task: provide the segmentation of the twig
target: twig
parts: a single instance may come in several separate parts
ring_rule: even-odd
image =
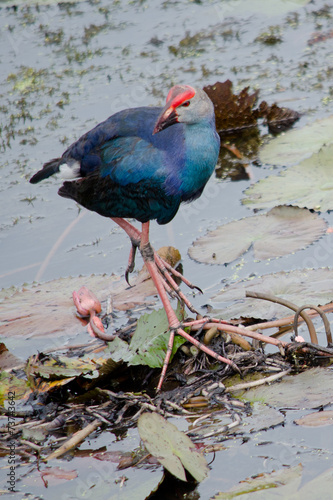
[[[237,327],[229,324],[223,323],[213,322],[213,321],[205,324],[204,329],[208,329],[214,326],[220,330],[230,333],[237,333],[237,334],[255,339],[259,341],[274,345],[278,347],[282,346],[283,347],[287,346],[287,342],[281,341],[249,330],[244,327]],[[184,327],[190,326],[192,330],[197,330],[202,326],[194,322],[185,322]]]
[[[43,447],[39,445],[36,445],[36,444],[29,441],[28,440],[20,439],[20,443],[29,447],[33,449],[38,452],[40,452],[41,451]]]
[[[224,433],[237,426],[240,425],[241,421],[242,421],[241,417],[238,413],[235,412],[229,416],[234,420],[229,424],[226,424],[221,426],[220,428],[216,428],[212,431],[202,434],[191,430],[186,433],[187,434],[193,439],[204,439]],[[203,426],[203,428],[207,427],[208,426]]]
[[[317,312],[321,317],[324,323],[327,340],[329,346],[332,342],[332,336],[330,328],[330,325],[326,315],[322,309],[316,306],[312,305],[304,305],[297,309],[297,310],[294,317],[294,328],[295,334],[297,337],[298,321],[298,317],[304,309],[311,309],[317,311]]]
[[[261,330],[273,328],[278,328],[286,326],[292,325],[294,318],[294,314],[281,319],[253,324],[245,327],[247,329],[254,331],[259,329]],[[326,313],[329,313],[333,311],[333,303],[330,303],[320,307],[321,310]],[[310,309],[307,314],[312,317],[318,315],[317,311]],[[302,317],[298,317],[298,324],[304,321]]]
[[[241,390],[243,390],[254,387],[273,382],[281,378],[290,373],[291,369],[291,368],[284,371],[274,375],[260,379],[260,380],[247,383],[237,384],[233,386],[226,388],[225,392],[227,393],[234,392]]]
[[[246,297],[257,298],[273,302],[284,306],[292,310],[296,311],[299,309],[298,306],[291,302],[273,295],[272,294],[247,291],[246,293]],[[318,344],[318,340],[314,326],[309,316],[306,313],[302,312],[300,314],[306,323],[309,330],[310,337],[312,343]]]
[[[96,419],[90,424],[89,424],[81,430],[77,432],[67,441],[59,448],[46,457],[45,461],[60,457],[61,456],[70,450],[74,448],[101,425],[100,419]]]

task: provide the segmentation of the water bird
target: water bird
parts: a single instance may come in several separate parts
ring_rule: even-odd
[[[218,360],[229,364],[233,364],[201,344],[184,331],[169,301],[168,294],[178,296],[192,311],[196,311],[177,285],[173,277],[179,276],[190,288],[197,288],[169,265],[154,252],[149,241],[149,225],[151,220],[156,220],[158,224],[166,224],[174,218],[181,203],[193,201],[201,195],[206,184],[213,173],[218,159],[220,140],[215,127],[214,106],[207,94],[201,89],[186,85],[174,85],[168,93],[164,108],[147,106],[126,109],[114,114],[83,135],[66,150],[61,157],[50,160],[29,180],[33,185],[59,172],[67,179],[57,193],[64,198],[70,198],[89,210],[111,219],[125,230],[132,243],[128,264],[125,275],[127,282],[129,274],[134,268],[136,250],[139,249],[165,309],[170,327],[170,339],[157,390],[161,388],[171,354],[174,334],[178,333]],[[126,219],[137,219],[142,225],[141,232]]]

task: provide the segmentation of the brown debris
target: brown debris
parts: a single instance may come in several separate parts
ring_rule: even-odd
[[[266,101],[262,101],[259,106],[259,109],[257,110],[258,118],[263,118],[265,123],[268,125],[270,132],[275,133],[283,131],[292,126],[300,117],[299,113],[288,108],[283,107],[281,108],[274,103],[272,106],[269,106]]]
[[[248,92],[249,87],[244,88],[238,95],[235,95],[232,90],[233,84],[229,79],[224,82],[217,82],[213,85],[208,85],[203,89],[213,102],[215,110],[216,124],[217,131],[230,131],[256,125],[257,119],[253,112],[253,106],[257,103],[258,91],[255,91],[251,96]]]
[[[274,103],[271,107],[264,101],[261,102],[258,108],[255,108],[258,98],[259,91],[255,91],[251,94],[248,93],[249,87],[245,87],[238,95],[234,94],[232,89],[233,85],[229,79],[224,82],[217,82],[213,85],[208,85],[203,89],[214,103],[216,122],[216,127],[219,132],[229,132],[255,126],[257,125],[258,119],[264,119],[264,122],[268,124],[270,132],[278,132],[284,130],[292,125],[300,116],[298,113],[288,108],[281,108]]]

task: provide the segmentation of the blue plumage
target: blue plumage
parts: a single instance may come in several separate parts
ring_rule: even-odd
[[[71,198],[88,209],[107,217],[135,218],[141,222],[156,219],[159,224],[165,224],[175,216],[181,202],[193,200],[201,194],[204,187],[214,170],[217,161],[219,149],[219,138],[216,132],[213,105],[204,92],[197,90],[193,102],[197,99],[197,117],[194,109],[187,108],[189,100],[182,101],[176,91],[177,103],[169,101],[165,108],[151,107],[132,108],[116,113],[84,135],[67,149],[61,158],[52,160],[44,165],[43,169],[33,176],[30,182],[35,183],[52,175],[67,165],[78,179],[65,182],[59,190],[61,196]],[[156,124],[160,121],[162,125],[157,131]]]
[[[110,218],[127,232],[132,245],[125,276],[128,283],[128,276],[134,269],[136,252],[138,248],[164,306],[171,332],[163,367],[157,390],[161,389],[172,350],[174,333],[178,333],[220,361],[233,364],[204,346],[184,331],[167,297],[167,293],[177,296],[193,313],[197,312],[172,277],[177,276],[193,289],[197,288],[176,271],[153,250],[149,241],[149,221],[155,219],[160,225],[169,222],[176,214],[181,202],[188,202],[200,196],[216,165],[220,141],[216,130],[213,104],[203,90],[184,85],[176,85],[169,91],[164,109],[144,107],[125,110],[115,114],[84,135],[66,150],[62,157],[51,160],[29,180],[36,183],[60,171],[77,180],[66,181],[58,192],[61,196],[73,199],[88,209]],[[95,322],[96,316],[90,315],[90,330],[105,340],[103,325]],[[143,223],[140,231],[123,218],[134,218]],[[81,300],[87,300],[84,292]]]

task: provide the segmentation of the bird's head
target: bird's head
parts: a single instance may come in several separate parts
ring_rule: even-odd
[[[166,101],[166,105],[162,110],[158,118],[153,131],[153,135],[176,123],[182,123],[191,124],[198,123],[204,119],[213,119],[214,115],[214,108],[213,104],[206,93],[200,89],[195,89],[188,85],[176,85],[170,89]]]

